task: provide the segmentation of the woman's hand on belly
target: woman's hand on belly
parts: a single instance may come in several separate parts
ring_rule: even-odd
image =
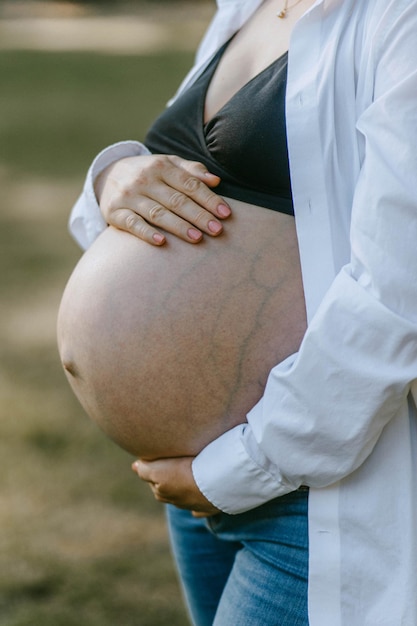
[[[124,158],[108,166],[97,178],[95,186],[96,195],[103,215],[108,224],[132,234],[154,245],[163,245],[167,239],[156,227],[160,228],[190,243],[197,243],[203,239],[203,233],[214,236],[221,233],[222,225],[219,219],[227,218],[231,213],[228,203],[210,189],[219,184],[220,178],[209,172],[203,164],[186,160],[170,155],[151,155]]]
[[[162,503],[172,504],[180,508],[191,510],[198,517],[209,516],[219,513],[218,509],[208,501],[198,488],[194,480],[191,466],[194,457],[178,457],[172,458],[159,459],[152,461],[139,460],[132,463],[132,468],[142,480],[148,483],[154,495],[155,499]]]

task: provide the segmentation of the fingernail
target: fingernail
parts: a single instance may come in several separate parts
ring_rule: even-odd
[[[165,242],[165,236],[162,235],[158,233],[154,233],[152,236],[153,240],[158,244],[161,244]]]
[[[196,229],[192,228],[187,229],[187,233],[190,238],[191,239],[197,241],[201,239],[202,235],[202,233]]]
[[[217,234],[222,230],[222,225],[219,223],[215,221],[211,220],[208,224],[208,228],[212,233]]]
[[[230,216],[231,212],[231,210],[227,205],[223,204],[219,204],[217,208],[217,210],[218,214],[222,217],[226,217]]]

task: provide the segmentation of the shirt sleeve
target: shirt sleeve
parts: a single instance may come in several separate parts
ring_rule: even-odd
[[[87,249],[104,229],[107,225],[101,213],[94,191],[94,182],[97,176],[108,166],[112,163],[123,158],[150,154],[149,150],[141,143],[134,141],[123,141],[109,146],[97,155],[89,169],[87,175],[82,192],[80,196],[71,211],[69,222],[69,229],[72,235],[83,250]]]
[[[371,453],[387,423],[393,419],[405,402],[413,381],[417,379],[417,118],[415,100],[417,89],[417,53],[415,43],[415,18],[397,8],[398,14],[381,25],[384,35],[375,43],[380,51],[374,66],[374,94],[372,104],[359,118],[357,127],[365,143],[365,155],[353,200],[351,228],[351,261],[338,274],[312,319],[298,353],[271,370],[263,397],[247,416],[247,424],[232,429],[206,447],[193,462],[194,476],[199,487],[208,499],[226,513],[240,513],[306,484],[318,488],[335,483],[357,469]]]

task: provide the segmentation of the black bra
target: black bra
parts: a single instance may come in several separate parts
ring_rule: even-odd
[[[193,85],[159,116],[149,130],[144,142],[152,153],[177,155],[183,158],[203,162],[208,169],[222,179],[215,191],[221,195],[288,214],[294,215],[291,189],[285,119],[285,99],[288,56],[287,52],[247,83],[215,114],[211,120],[204,124],[204,106],[207,89],[227,44],[225,44],[217,53],[206,69]]]

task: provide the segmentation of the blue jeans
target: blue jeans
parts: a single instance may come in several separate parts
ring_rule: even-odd
[[[190,615],[195,626],[308,626],[307,592],[308,578],[308,491],[296,491],[248,512],[233,516],[222,513],[208,519],[196,519],[188,512],[168,506],[167,511],[172,547]]]

